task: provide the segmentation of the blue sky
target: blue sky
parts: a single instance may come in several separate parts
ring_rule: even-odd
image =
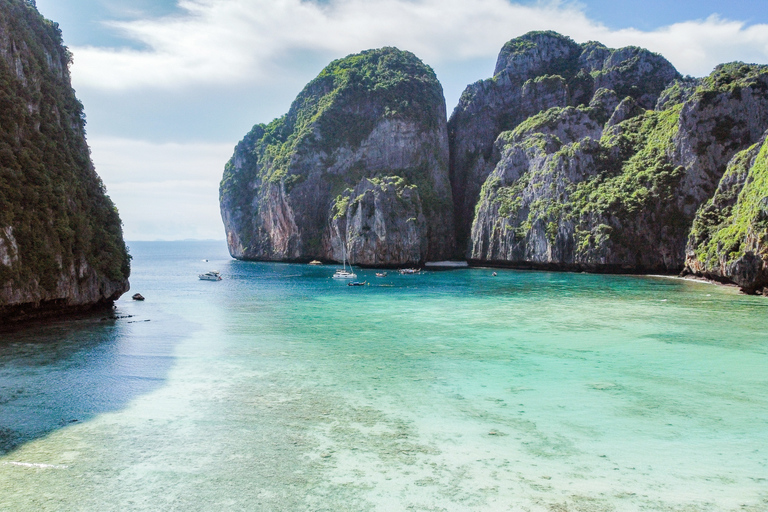
[[[704,76],[718,63],[735,60],[768,63],[768,11],[765,0],[732,2],[710,0],[621,2],[607,0],[559,1],[463,0],[36,0],[41,14],[59,23],[66,43],[74,53],[73,83],[86,108],[88,137],[96,167],[121,213],[127,240],[221,238],[225,237],[218,210],[218,181],[235,144],[257,122],[266,122],[284,113],[299,90],[331,60],[372,47],[391,45],[410,50],[434,68],[443,85],[449,114],[466,84],[490,76],[501,44],[530,30],[553,29],[579,41],[598,40],[611,47],[638,45],[663,54],[684,74]]]

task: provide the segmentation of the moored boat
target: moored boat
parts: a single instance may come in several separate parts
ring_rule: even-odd
[[[332,277],[335,279],[354,279],[358,276],[356,274],[348,271],[344,269],[338,269],[336,271]]]
[[[353,279],[358,278],[356,274],[352,272],[351,265],[349,271],[347,271],[346,264],[346,253],[342,245],[342,249],[343,269],[337,269],[332,277],[335,279]]]
[[[200,280],[215,281],[223,280],[219,272],[214,270],[215,271],[210,271],[203,274],[199,274],[198,276]]]

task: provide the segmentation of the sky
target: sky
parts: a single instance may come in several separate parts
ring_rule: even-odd
[[[449,116],[466,85],[491,76],[499,50],[506,41],[532,30],[556,30],[580,43],[595,39],[612,48],[636,44],[662,54],[684,75],[705,76],[720,62],[742,61],[768,64],[768,0],[655,0],[633,1],[603,0],[61,0],[36,0],[39,12],[60,24],[65,43],[73,53],[72,81],[87,116],[87,135],[94,163],[121,215],[126,240],[225,239],[218,203],[218,184],[235,145],[257,123],[266,123],[286,112],[292,100],[331,60],[372,48],[394,46],[414,53],[434,69],[443,86]]]

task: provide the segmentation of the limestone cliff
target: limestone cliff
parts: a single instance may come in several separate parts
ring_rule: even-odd
[[[762,293],[768,296],[768,131],[760,141],[734,156],[720,182],[714,196],[701,207],[696,215],[688,242],[686,257],[686,272],[739,285],[747,293]]]
[[[111,303],[128,289],[129,257],[123,240],[120,219],[92,165],[85,139],[83,108],[71,88],[68,68],[72,57],[63,45],[57,24],[43,18],[32,3],[24,0],[0,0],[0,322],[78,310]]]
[[[768,67],[737,63],[720,66],[703,80],[677,80],[661,93],[656,108],[649,108],[651,96],[617,94],[615,90],[598,89],[588,106],[551,108],[520,123],[515,129],[501,134],[496,141],[492,161],[499,161],[482,187],[471,236],[471,258],[480,261],[602,271],[675,272],[682,270],[686,257],[686,243],[696,211],[714,192],[732,156],[756,142],[768,127]],[[697,237],[692,244],[697,248],[701,240]],[[741,252],[754,250],[750,245]]]
[[[278,261],[341,260],[344,251],[351,262],[363,265],[403,265],[448,257],[453,251],[453,225],[451,191],[448,174],[448,145],[445,105],[441,87],[433,71],[413,55],[393,48],[366,51],[333,62],[298,95],[287,114],[267,125],[256,125],[236,147],[233,157],[226,166],[220,189],[221,212],[233,258]]]
[[[660,93],[679,75],[672,65],[661,56],[637,47],[610,49],[597,42],[578,44],[569,38],[553,32],[533,32],[507,42],[500,52],[493,77],[467,86],[449,121],[452,190],[455,207],[458,249],[463,254],[472,248],[468,245],[469,233],[481,188],[498,161],[500,154],[494,151],[494,142],[503,131],[511,130],[530,117],[554,107],[587,106],[599,90],[613,91],[616,102],[630,96],[639,108],[653,108]],[[615,104],[607,107],[611,113]]]

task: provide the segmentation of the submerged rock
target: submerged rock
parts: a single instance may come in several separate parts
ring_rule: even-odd
[[[0,15],[0,321],[23,320],[46,315],[78,311],[101,305],[109,305],[128,290],[129,258],[123,239],[120,218],[93,167],[85,138],[83,107],[72,90],[68,68],[72,56],[63,44],[58,25],[41,17],[32,2],[22,0],[4,0]]]
[[[391,48],[368,51],[332,62],[297,97],[287,114],[267,125],[257,125],[239,144],[225,170],[220,190],[221,210],[231,255],[235,258],[278,261],[341,260],[345,254],[350,262],[365,265],[400,265],[447,257],[453,252],[453,213],[448,171],[448,147],[445,106],[441,87],[433,71],[412,54]]]

